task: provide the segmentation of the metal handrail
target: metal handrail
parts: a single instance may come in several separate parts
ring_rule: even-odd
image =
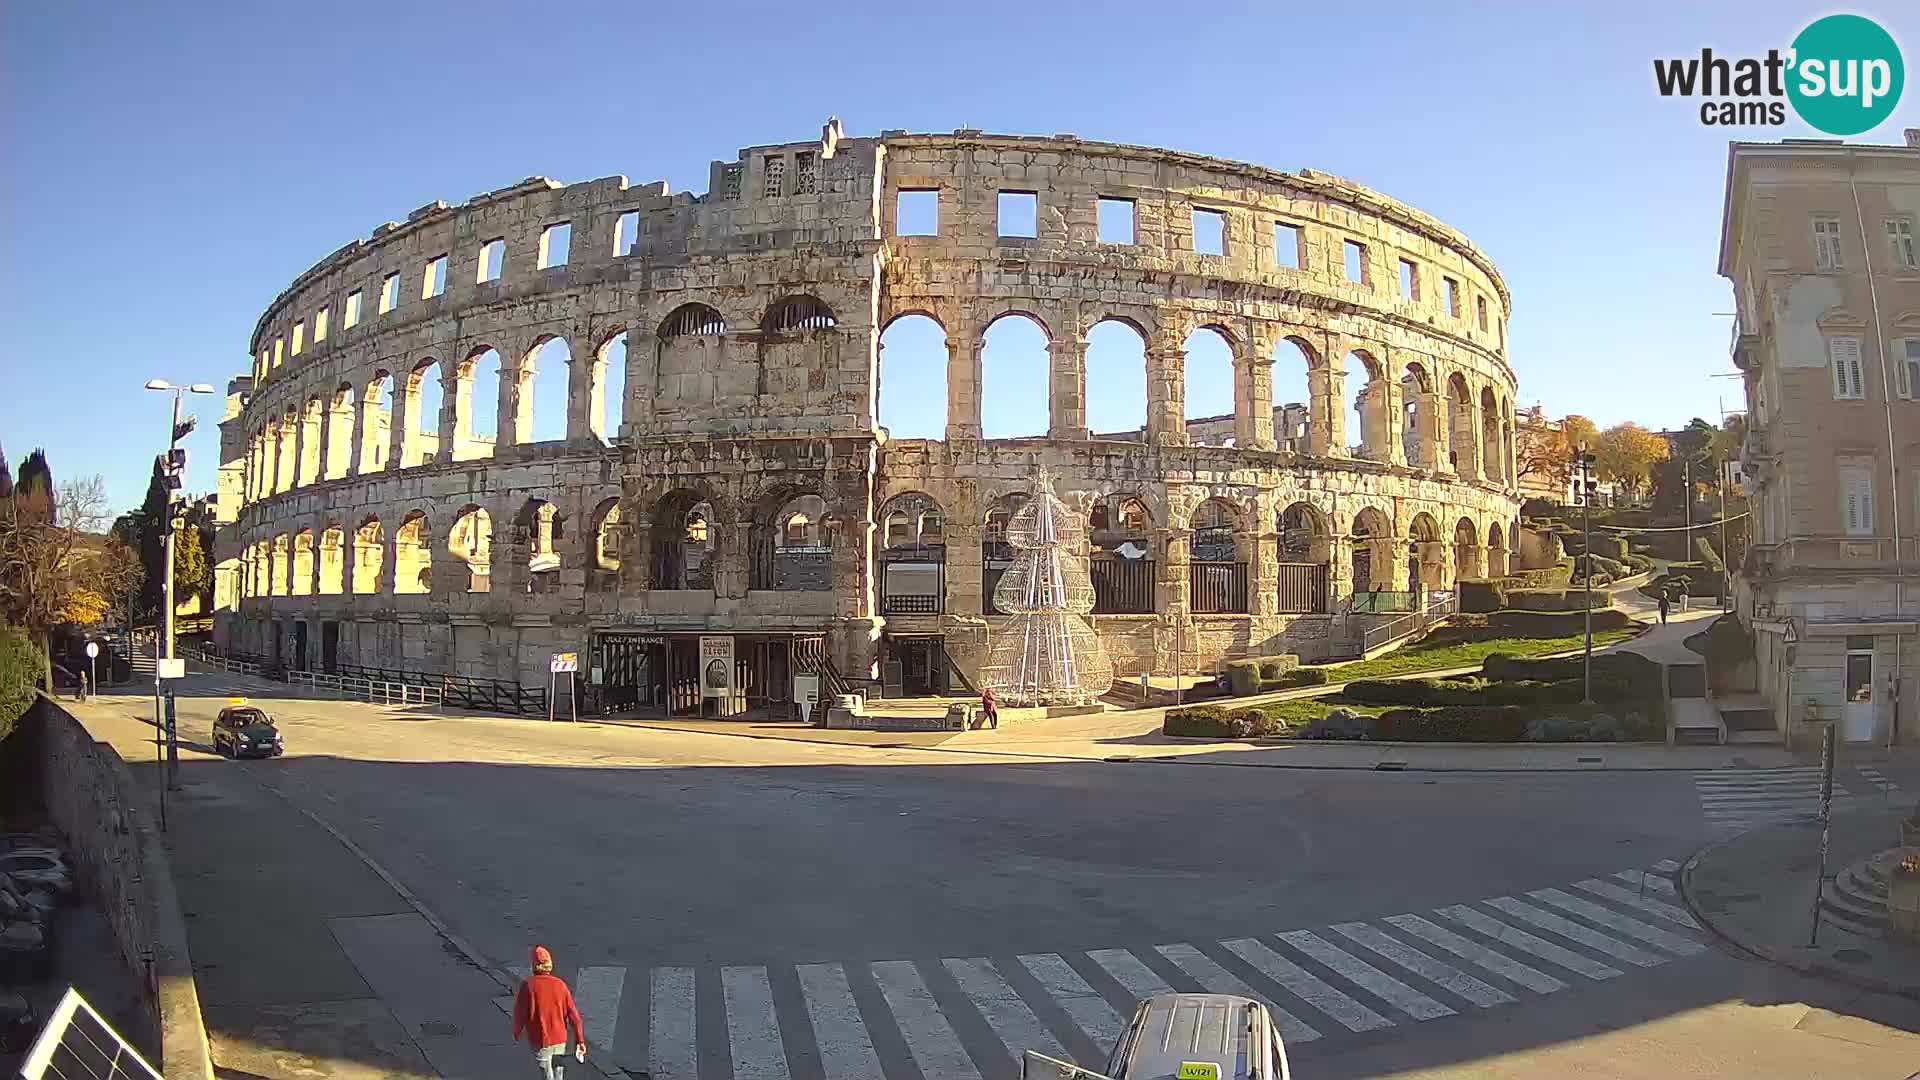
[[[1420,609],[1376,625],[1363,631],[1361,639],[1361,652],[1363,656],[1371,649],[1400,639],[1428,628],[1449,617],[1457,611],[1457,595],[1450,591],[1429,593]]]

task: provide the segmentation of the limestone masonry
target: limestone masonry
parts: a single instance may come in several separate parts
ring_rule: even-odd
[[[296,667],[445,673],[545,688],[549,652],[578,652],[591,709],[728,715],[788,709],[796,673],[903,694],[963,690],[985,660],[993,581],[1011,558],[1001,531],[1036,468],[1049,467],[1064,500],[1087,517],[1097,601],[1093,619],[1119,675],[1209,669],[1223,657],[1296,651],[1309,661],[1342,653],[1380,616],[1353,611],[1352,593],[1379,590],[1361,608],[1403,606],[1409,591],[1450,589],[1456,578],[1503,572],[1517,536],[1507,289],[1489,259],[1455,230],[1389,197],[1315,170],[1293,173],[1155,148],[967,131],[850,138],[831,120],[816,141],[748,148],[713,166],[704,196],[610,178],[566,186],[537,177],[454,206],[435,202],[332,253],[292,283],[261,317],[249,345],[252,373],[232,380],[222,432],[216,643]],[[1014,392],[1048,395],[1048,431],[1028,438],[982,438],[982,336],[1007,316],[1029,317],[1046,332],[1046,369]],[[903,315],[930,316],[946,333],[945,438],[893,438],[877,422],[880,394],[940,394],[937,383],[881,386],[883,334]],[[1129,326],[1145,343],[1145,429],[1096,437],[1087,430],[1086,338],[1106,320]],[[1219,334],[1233,355],[1234,415],[1187,421],[1186,341],[1194,332]],[[537,431],[536,375],[564,370],[564,430]],[[1306,409],[1271,400],[1276,349],[1309,370]],[[1001,194],[1032,195],[1032,236],[1001,236]],[[903,236],[895,226],[902,195],[937,204],[937,226]],[[1131,219],[1131,243],[1101,235],[1102,201]],[[709,665],[731,657],[734,679],[716,689]],[[1348,396],[1358,400],[1363,432],[1345,431]],[[1366,385],[1346,385],[1347,356],[1359,357]]]

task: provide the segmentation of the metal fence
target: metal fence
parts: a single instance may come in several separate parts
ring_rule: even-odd
[[[1277,612],[1283,614],[1327,613],[1329,609],[1327,565],[1312,563],[1279,563],[1278,568],[1277,591],[1278,603]]]
[[[1150,559],[1102,559],[1090,561],[1089,573],[1094,590],[1093,614],[1150,614],[1154,612],[1155,561]]]
[[[1458,611],[1456,593],[1450,592],[1426,592],[1418,609],[1380,623],[1363,631],[1360,644],[1362,657],[1371,650],[1434,627],[1451,618]]]
[[[1246,613],[1248,609],[1247,566],[1246,562],[1194,562],[1189,565],[1189,594],[1191,610],[1197,614],[1232,613]]]

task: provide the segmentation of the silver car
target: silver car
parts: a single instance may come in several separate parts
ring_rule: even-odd
[[[1103,1074],[1028,1052],[1023,1061],[1022,1080],[1291,1080],[1284,1044],[1263,1003],[1250,998],[1220,994],[1164,993],[1141,1001],[1131,1022],[1118,1040]]]

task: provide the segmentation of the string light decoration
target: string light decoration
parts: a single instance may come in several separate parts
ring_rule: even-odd
[[[1085,616],[1093,610],[1094,594],[1086,558],[1079,553],[1086,537],[1084,523],[1053,492],[1051,479],[1043,470],[1034,480],[1028,499],[1006,526],[1006,541],[1018,552],[994,588],[995,607],[1010,617],[1003,628],[989,631],[987,664],[980,671],[981,686],[992,689],[1001,703],[1014,706],[1089,705],[1111,688],[1112,669],[1104,648]]]

